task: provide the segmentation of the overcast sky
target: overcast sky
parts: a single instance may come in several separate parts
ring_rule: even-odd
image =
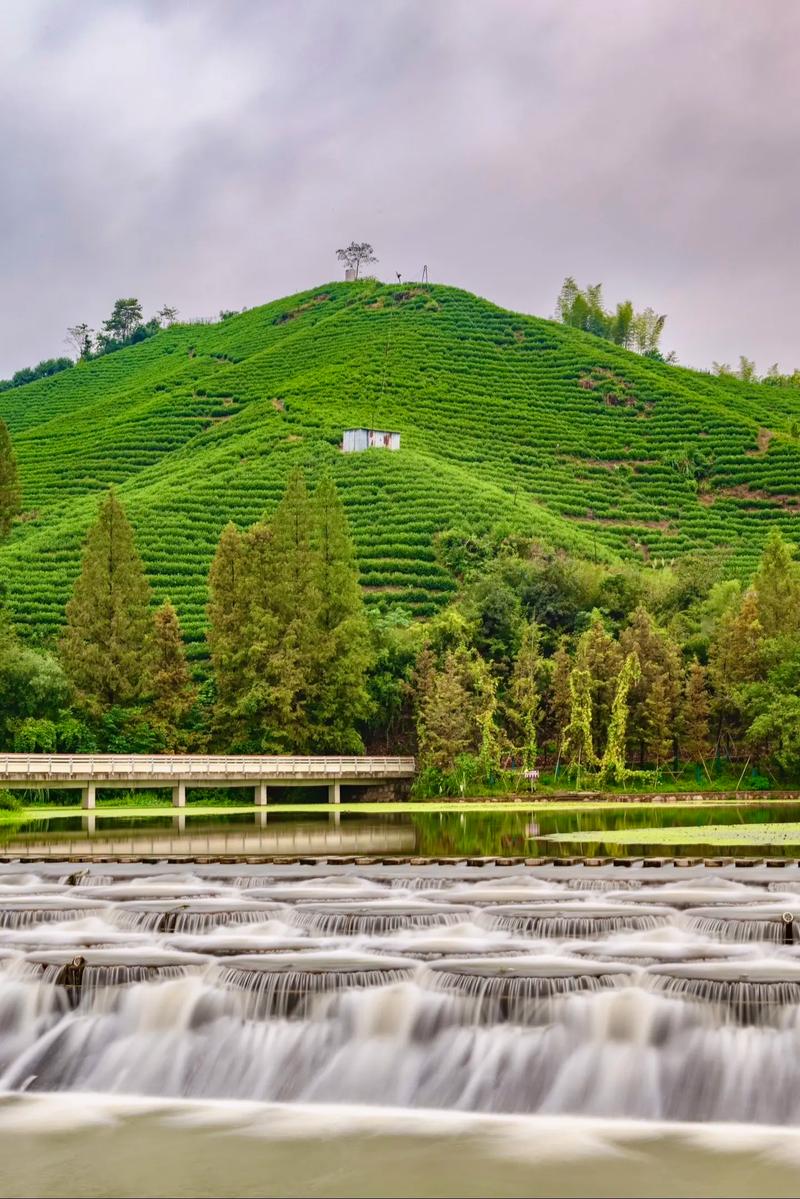
[[[417,276],[426,262],[432,279],[468,288],[508,307],[550,316],[563,275],[604,284],[608,303],[627,297],[669,314],[663,344],[692,366],[749,355],[760,365],[800,366],[796,309],[800,180],[798,149],[800,4],[761,0],[0,0],[0,378],[43,357],[65,353],[64,329],[82,319],[97,327],[118,295],[137,295],[149,313],[168,301],[189,318],[257,304],[340,276],[334,249],[354,238],[375,244],[381,277]]]

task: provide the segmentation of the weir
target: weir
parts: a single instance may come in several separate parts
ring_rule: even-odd
[[[117,1093],[170,1097],[435,1108],[480,1112],[622,1116],[640,1119],[800,1124],[800,948],[773,935],[797,896],[753,875],[746,883],[713,874],[677,883],[665,871],[614,889],[585,888],[566,871],[421,875],[395,868],[360,875],[358,868],[306,871],[138,866],[107,869],[10,868],[0,875],[0,1087],[6,1090]]]

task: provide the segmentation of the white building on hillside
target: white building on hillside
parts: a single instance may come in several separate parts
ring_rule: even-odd
[[[342,452],[347,453],[359,452],[372,448],[382,448],[395,451],[400,449],[400,432],[382,431],[364,428],[346,429],[343,434]]]

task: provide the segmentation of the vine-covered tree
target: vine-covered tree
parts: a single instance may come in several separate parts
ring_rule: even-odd
[[[135,542],[132,528],[115,492],[112,488],[101,503],[97,519],[87,534],[81,569],[66,609],[67,624],[61,640],[62,661],[79,703],[93,714],[100,714],[105,708],[135,704],[145,696],[151,675],[152,625],[149,609],[151,592]]]
[[[637,682],[640,676],[640,667],[636,653],[632,652],[627,655],[618,676],[608,727],[606,747],[600,765],[598,780],[602,785],[613,784],[624,784],[630,773],[626,765],[627,751],[628,696],[631,686]]]
[[[592,737],[592,680],[588,671],[576,667],[571,672],[569,681],[571,698],[570,719],[564,732],[562,751],[569,765],[579,770],[589,768],[597,763]]]
[[[711,752],[710,723],[710,699],[706,681],[707,671],[696,658],[691,662],[687,675],[681,721],[682,734],[680,743],[683,756],[689,761],[698,764],[704,762]]]
[[[532,621],[527,624],[523,631],[520,647],[515,659],[508,690],[505,717],[514,753],[525,771],[535,767],[539,751],[538,732],[542,717],[541,679],[543,672],[541,652],[541,634],[537,623]]]

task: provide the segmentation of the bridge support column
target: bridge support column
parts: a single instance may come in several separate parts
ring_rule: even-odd
[[[337,780],[329,784],[328,791],[328,800],[329,804],[339,804],[341,799],[341,787],[340,782]]]
[[[172,787],[172,804],[176,807],[185,807],[186,803],[186,783],[182,781]]]
[[[255,804],[258,806],[266,806],[268,801],[268,786],[266,782],[260,782],[255,785]]]
[[[96,785],[92,782],[88,782],[81,790],[81,806],[85,809],[94,809],[96,805]]]

